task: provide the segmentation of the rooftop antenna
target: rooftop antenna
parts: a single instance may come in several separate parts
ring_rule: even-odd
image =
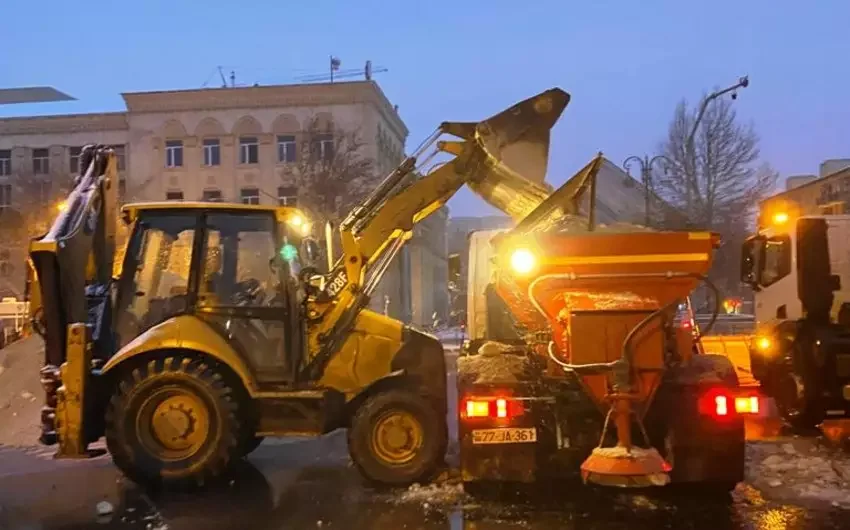
[[[222,88],[226,88],[227,87],[227,83],[224,75],[223,70],[221,66],[218,66],[218,70],[221,78],[222,84]]]
[[[307,83],[312,82],[323,82],[328,81],[333,82],[340,79],[364,76],[366,80],[372,80],[374,74],[388,71],[388,69],[383,67],[374,67],[371,60],[367,61],[364,68],[355,68],[340,70],[341,61],[337,58],[331,56],[331,61],[330,74],[310,74],[293,78],[298,81]]]

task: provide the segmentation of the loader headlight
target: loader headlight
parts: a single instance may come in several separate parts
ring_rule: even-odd
[[[301,235],[305,236],[311,234],[311,223],[306,219],[300,215],[296,214],[287,219],[287,223],[292,227],[298,231]]]
[[[536,259],[533,253],[527,249],[521,248],[514,251],[511,257],[511,266],[516,273],[523,274],[527,274],[533,270],[536,264]]]

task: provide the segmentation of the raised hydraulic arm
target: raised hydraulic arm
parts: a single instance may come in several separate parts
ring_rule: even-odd
[[[559,89],[549,89],[479,123],[445,122],[421,146],[384,180],[362,204],[351,212],[340,225],[342,254],[326,279],[326,289],[317,296],[311,311],[316,317],[310,333],[310,351],[318,352],[305,369],[305,375],[315,378],[346,338],[359,313],[368,303],[371,295],[392,261],[412,234],[414,226],[440,208],[465,184],[489,203],[519,221],[545,201],[551,191],[542,181],[546,171],[550,130],[569,103],[570,95]],[[450,159],[428,173],[417,170],[430,162],[439,152],[451,155]],[[459,137],[461,141],[438,141],[443,134]]]

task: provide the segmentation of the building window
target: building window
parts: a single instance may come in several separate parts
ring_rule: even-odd
[[[7,176],[11,175],[11,150],[0,150],[0,176]]]
[[[320,134],[322,135],[317,135],[312,139],[311,152],[314,160],[330,161],[333,157],[334,153],[334,144],[332,135],[328,134]]]
[[[203,165],[211,167],[212,166],[220,166],[220,141],[216,138],[203,139]]]
[[[206,202],[222,202],[222,194],[220,190],[214,189],[210,189],[208,190],[204,190],[202,196],[202,200]]]
[[[80,159],[82,147],[69,147],[69,160],[70,172],[73,174],[80,174]]]
[[[293,186],[282,186],[278,188],[278,197],[279,205],[284,206],[297,206],[297,188]]]
[[[117,163],[117,169],[120,171],[124,171],[126,167],[126,153],[124,145],[113,145],[111,147],[116,155]]]
[[[246,204],[256,205],[260,204],[259,190],[256,188],[242,188],[240,191],[241,203]]]
[[[12,188],[11,184],[2,184],[0,187],[0,213],[4,209],[11,206],[12,196]]]
[[[277,136],[278,162],[283,163],[291,163],[296,161],[296,141],[294,136]]]
[[[182,191],[168,191],[166,194],[166,200],[171,201],[181,201],[185,198]]]
[[[49,153],[48,149],[41,148],[43,149],[33,149],[32,153],[33,169],[33,173],[37,175],[44,175],[49,174]]]
[[[240,137],[240,164],[258,164],[259,155],[259,145],[257,137]]]
[[[183,142],[180,140],[168,140],[166,143],[166,167],[171,168],[183,167]]]
[[[49,202],[51,197],[52,185],[50,181],[46,180],[42,180],[37,183],[38,187],[37,189],[38,199],[40,204],[45,204]]]

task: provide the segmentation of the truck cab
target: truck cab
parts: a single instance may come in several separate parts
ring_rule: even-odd
[[[825,246],[816,252],[808,252],[804,266],[815,260],[829,263],[831,274],[838,277],[832,280],[839,289],[833,291],[834,299],[829,311],[835,319],[842,304],[850,301],[850,238],[850,215],[804,216],[791,219],[787,214],[774,214],[770,224],[748,239],[744,246],[742,254],[742,281],[751,286],[755,292],[755,315],[758,323],[766,323],[776,319],[796,320],[802,318],[804,313],[802,302],[799,295],[799,287],[798,239],[806,236],[815,222],[824,222],[827,228]]]
[[[754,289],[757,333],[750,347],[750,359],[753,375],[767,395],[774,398],[784,418],[799,429],[810,429],[828,417],[847,416],[850,411],[850,240],[850,215],[803,215],[796,217],[780,212],[772,215],[771,222],[743,243],[741,259],[741,280]]]

